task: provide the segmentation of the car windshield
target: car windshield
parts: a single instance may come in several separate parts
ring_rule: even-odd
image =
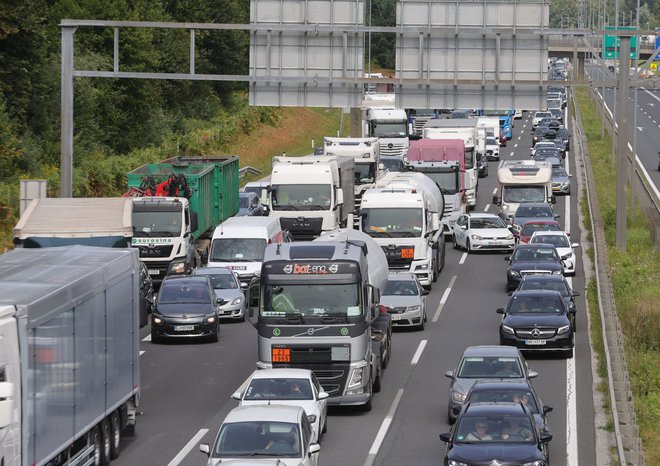
[[[259,378],[252,380],[246,391],[243,400],[250,400],[258,401],[267,400],[313,400],[313,395],[312,388],[309,379],[295,378],[271,378],[265,379]]]
[[[371,209],[362,209],[363,231],[373,237],[420,237],[423,230],[423,211],[419,208],[375,208]]]
[[[507,312],[514,314],[560,314],[563,312],[562,301],[560,297],[556,295],[552,296],[514,296],[511,299]]]
[[[559,260],[559,256],[554,248],[525,248],[516,250],[513,259],[516,261],[553,261],[555,262]]]
[[[536,441],[533,433],[533,428],[529,418],[525,416],[508,416],[495,414],[487,417],[463,416],[459,418],[459,422],[455,430],[456,432],[455,443],[464,443],[499,442],[514,443],[533,443]]]
[[[563,235],[537,235],[532,238],[531,243],[537,244],[535,243],[551,244],[557,247],[566,248],[570,247],[567,237]]]
[[[184,283],[176,283],[176,281],[169,282],[165,281],[161,286],[158,302],[161,304],[174,303],[208,303],[210,300],[210,290],[203,282],[193,283],[187,281]]]
[[[522,373],[520,363],[516,358],[508,357],[488,357],[468,356],[463,358],[458,370],[457,378],[522,378]]]
[[[213,289],[235,289],[239,287],[237,282],[235,278],[232,273],[211,273],[207,274],[203,273],[199,273],[198,275],[207,275],[210,279]]]
[[[565,169],[561,167],[553,166],[552,171],[552,176],[556,178],[561,177],[566,177],[568,176],[566,171]]]
[[[560,227],[556,224],[550,223],[526,223],[522,229],[521,236],[530,236],[536,231],[560,231]]]
[[[496,216],[491,218],[471,218],[469,225],[470,229],[479,229],[502,228],[507,228],[506,223],[499,217]]]
[[[521,284],[519,290],[551,290],[560,292],[562,296],[566,296],[570,293],[564,281],[554,280],[534,281],[536,280],[524,280]]]
[[[303,319],[310,317],[338,317],[342,318],[362,315],[360,299],[359,286],[355,284],[267,284],[263,289],[263,297],[260,301],[260,315],[264,317],[295,317]]]
[[[549,218],[553,218],[553,214],[551,210],[547,207],[533,206],[528,206],[522,205],[516,210],[515,217],[532,217]]]
[[[217,438],[212,454],[213,458],[225,458],[249,456],[278,457],[301,457],[301,450],[299,429],[297,424],[273,421],[256,421],[254,422],[239,422],[223,424]]]
[[[209,261],[214,262],[259,262],[263,260],[264,251],[266,247],[266,240],[262,238],[220,238],[213,239],[212,243]]]
[[[413,296],[418,295],[418,290],[416,284],[411,280],[389,280],[385,290],[383,293],[384,296],[397,295],[402,295]]]
[[[494,389],[488,388],[481,389],[476,385],[469,396],[469,402],[485,402],[490,403],[521,402],[530,409],[531,412],[535,414],[539,413],[538,405],[531,391],[519,389],[511,388]]]

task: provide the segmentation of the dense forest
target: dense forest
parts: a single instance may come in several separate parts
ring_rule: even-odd
[[[60,113],[60,54],[61,42],[60,19],[86,19],[232,23],[249,23],[249,0],[0,0],[0,172],[0,223],[14,225],[18,201],[18,178],[42,178],[48,180],[50,195],[59,193]],[[125,172],[149,159],[156,159],[169,150],[181,153],[198,153],[203,150],[189,134],[200,128],[209,127],[222,128],[217,133],[217,145],[262,124],[276,124],[279,109],[247,107],[247,86],[243,83],[92,79],[86,78],[75,81],[74,196],[119,195]],[[187,72],[189,36],[185,30],[122,29],[119,61],[123,71]],[[196,66],[198,73],[247,74],[249,38],[247,31],[197,31],[196,36]],[[78,69],[112,70],[113,29],[81,29],[75,33],[75,58]],[[373,34],[371,60],[374,67],[394,69],[394,36]],[[573,26],[578,14],[577,0],[553,0],[551,4],[551,27]],[[396,0],[366,0],[372,25],[394,26]],[[641,22],[644,27],[658,25],[651,12],[658,12],[657,0],[642,1]],[[620,1],[622,16],[636,9],[636,0]],[[614,2],[608,2],[609,20],[613,18]]]

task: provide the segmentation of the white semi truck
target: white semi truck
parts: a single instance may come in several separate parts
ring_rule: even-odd
[[[272,216],[279,218],[283,230],[288,230],[295,240],[312,240],[322,233],[346,226],[349,214],[353,214],[355,207],[354,196],[355,162],[353,157],[308,155],[301,157],[275,157],[270,178],[269,201]]]
[[[552,168],[549,162],[529,160],[517,160],[513,161],[500,161],[497,173],[498,183],[497,190],[493,197],[493,204],[500,206],[498,215],[504,220],[510,223],[519,205],[524,202],[544,202],[555,203],[555,197],[552,191]]]
[[[391,347],[391,319],[380,305],[380,297],[387,283],[388,270],[386,258],[378,244],[370,237],[356,230],[340,229],[322,235],[313,241],[272,244],[266,247],[260,278],[260,302],[256,325],[258,336],[258,367],[263,369],[288,367],[309,369],[313,371],[325,391],[330,394],[329,403],[335,405],[355,405],[370,409],[373,393],[380,390],[382,372],[390,357]]]
[[[138,251],[130,248],[102,248],[76,245],[44,248],[18,248],[0,256],[0,463],[5,466],[106,464],[119,456],[121,436],[134,430],[140,391],[138,315],[139,269]]]
[[[465,194],[465,198],[468,208],[472,208],[476,207],[478,176],[477,150],[482,150],[485,156],[485,131],[483,134],[483,142],[477,130],[477,120],[472,118],[459,118],[457,119],[437,119],[428,121],[423,130],[423,137],[427,139],[463,139],[465,147],[465,171],[464,176]],[[476,147],[479,145],[484,147]]]
[[[412,125],[408,120],[408,115],[404,109],[395,107],[395,94],[366,94],[362,103],[363,137],[376,137],[380,139],[380,155],[403,157],[407,151],[410,137],[413,133]]]
[[[363,196],[359,212],[361,230],[373,238],[382,248],[386,255],[390,270],[412,272],[417,275],[422,285],[430,289],[444,266],[445,254],[445,239],[440,222],[444,211],[444,198],[438,185],[425,175],[417,172],[389,173],[371,189],[367,190]]]

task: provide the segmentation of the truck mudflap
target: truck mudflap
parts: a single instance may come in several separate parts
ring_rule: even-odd
[[[296,241],[311,240],[316,238],[321,235],[323,220],[321,217],[298,217],[294,218],[284,217],[280,217],[280,223],[282,230],[288,230]]]

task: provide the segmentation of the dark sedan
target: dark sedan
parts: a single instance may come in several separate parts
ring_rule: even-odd
[[[547,465],[548,461],[546,444],[552,440],[552,435],[546,432],[540,432],[530,411],[521,403],[469,403],[461,412],[451,432],[440,434],[440,439],[448,445],[444,465]]]
[[[158,295],[156,305],[152,314],[151,338],[153,343],[159,343],[168,338],[207,338],[213,341],[218,341],[219,331],[215,294],[208,276],[179,276],[175,277],[166,277],[162,283]]]
[[[529,221],[548,220],[556,220],[560,216],[555,214],[551,205],[545,202],[524,202],[526,203],[521,203],[515,212],[512,220],[514,236],[519,237],[523,225]]]
[[[552,274],[561,275],[563,268],[562,259],[553,245],[545,244],[518,244],[514,250],[513,255],[503,258],[509,262],[507,269],[507,291],[512,291],[519,285],[521,278],[526,275],[543,274]]]
[[[567,279],[562,275],[556,275],[543,274],[539,275],[528,275],[523,277],[516,291],[527,290],[551,290],[558,291],[564,299],[569,310],[573,331],[576,331],[576,308],[575,297],[580,296],[580,293],[572,291]]]
[[[500,327],[500,344],[514,346],[526,351],[561,351],[569,358],[573,356],[574,336],[570,315],[575,313],[575,309],[569,310],[560,292],[548,290],[529,290],[513,292],[506,308],[497,309],[497,313],[503,315]]]

